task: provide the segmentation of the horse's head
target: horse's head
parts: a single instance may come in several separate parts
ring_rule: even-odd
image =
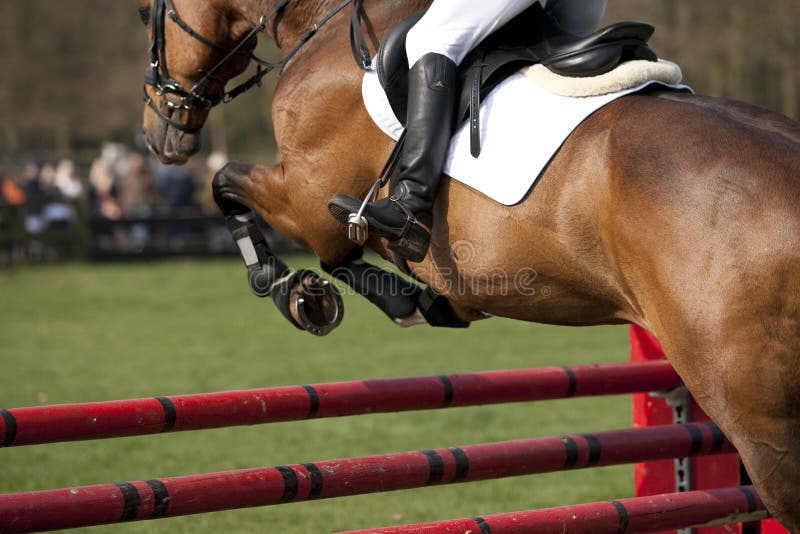
[[[139,11],[150,37],[150,64],[145,74],[143,130],[148,146],[165,163],[184,163],[200,149],[200,131],[211,109],[225,98],[225,83],[246,69],[257,41],[255,35],[251,34],[252,22],[234,8],[237,3],[227,0],[139,0]]]

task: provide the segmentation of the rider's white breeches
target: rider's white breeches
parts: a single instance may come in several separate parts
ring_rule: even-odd
[[[538,0],[434,0],[428,11],[408,34],[406,46],[410,66],[414,65],[421,57],[429,53],[436,53],[447,56],[458,65],[468,53],[485,38]],[[588,34],[597,27],[605,11],[606,0],[548,0],[546,10],[560,25],[563,29],[573,34],[582,35]]]

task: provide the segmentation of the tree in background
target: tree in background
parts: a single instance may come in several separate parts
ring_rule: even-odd
[[[772,0],[767,4],[742,0],[713,0],[698,2],[684,0],[664,1],[642,0],[610,0],[606,20],[638,19],[654,23],[656,32],[651,42],[660,56],[680,64],[684,72],[685,81],[699,93],[747,101],[781,111],[792,118],[799,119],[800,99],[797,70],[800,66],[798,55],[798,19],[800,15],[800,3],[795,0]]]
[[[138,20],[135,1],[71,0],[62,3],[49,0],[0,1],[0,117],[0,153],[20,161],[25,153],[45,151],[53,159],[69,153],[88,162],[103,141],[114,140],[132,144],[141,122],[141,82],[147,59],[145,34]],[[652,44],[661,57],[678,62],[684,68],[685,80],[700,93],[748,101],[777,109],[796,119],[800,117],[800,95],[798,91],[798,24],[800,3],[795,0],[771,0],[768,5],[744,0],[611,0],[606,21],[636,19],[649,21],[658,28]],[[275,156],[269,115],[269,100],[273,81],[269,81],[262,90],[253,92],[213,113],[205,132],[206,149],[224,149],[231,157],[266,161]],[[260,44],[270,55],[267,38]]]

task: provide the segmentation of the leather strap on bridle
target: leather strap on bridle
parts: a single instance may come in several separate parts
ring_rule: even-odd
[[[350,40],[351,48],[355,60],[361,69],[366,71],[372,69],[372,56],[368,46],[363,32],[361,26],[362,19],[366,19],[362,4],[364,0],[353,0],[351,10],[350,33]]]
[[[259,19],[259,23],[231,49],[223,47],[195,31],[178,14],[171,0],[154,0],[152,15],[152,36],[150,45],[151,63],[150,68],[145,74],[145,85],[151,85],[159,95],[172,94],[179,97],[180,103],[167,100],[167,110],[177,110],[209,109],[221,103],[227,103],[256,86],[260,86],[264,77],[275,69],[280,74],[288,63],[313,36],[336,15],[351,4],[351,17],[350,38],[353,55],[360,69],[371,70],[371,54],[360,23],[365,18],[361,0],[345,0],[333,8],[318,22],[308,28],[289,52],[278,62],[269,62],[258,57],[251,52],[254,45],[245,50],[245,46],[267,27],[270,21],[277,23],[277,16],[292,0],[281,0]],[[189,35],[210,48],[224,55],[220,61],[204,73],[202,78],[189,90],[183,89],[179,82],[171,78],[166,61],[165,25],[167,17]],[[206,95],[207,86],[213,81],[223,83],[217,74],[235,55],[247,54],[257,65],[256,73],[232,89],[213,95]],[[188,133],[196,133],[200,128],[191,128],[175,121],[163,113],[148,94],[145,86],[144,101],[163,121],[175,128]]]

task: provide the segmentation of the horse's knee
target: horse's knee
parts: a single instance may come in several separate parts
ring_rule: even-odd
[[[242,186],[242,179],[247,177],[253,165],[237,162],[229,162],[218,171],[214,176],[212,180],[212,191],[214,200],[224,215],[239,215],[251,211],[250,202]]]

